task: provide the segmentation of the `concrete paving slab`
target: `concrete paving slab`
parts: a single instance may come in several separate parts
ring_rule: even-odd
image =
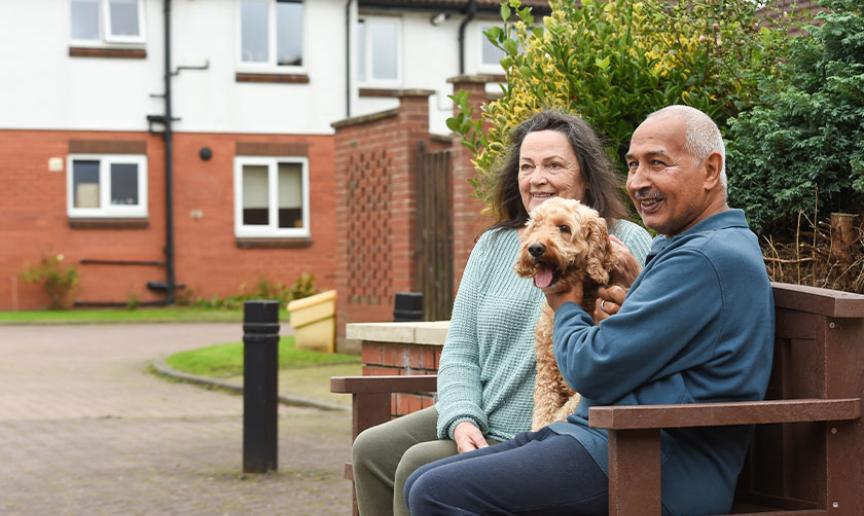
[[[242,397],[156,378],[145,370],[153,358],[210,344],[241,340],[241,330],[237,324],[163,324],[153,325],[0,326],[0,332],[0,494],[0,514],[272,514],[307,515],[347,514],[350,510],[350,484],[341,478],[342,466],[350,454],[350,413],[280,406],[279,472],[266,475],[242,475]]]

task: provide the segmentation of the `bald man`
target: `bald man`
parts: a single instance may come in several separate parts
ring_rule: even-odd
[[[671,106],[651,114],[634,132],[627,157],[627,191],[645,225],[658,232],[644,268],[623,295],[599,302],[593,318],[581,306],[582,288],[546,298],[556,312],[554,338],[555,355],[564,379],[584,397],[576,411],[567,420],[492,447],[433,463],[415,472],[405,485],[412,514],[605,514],[608,509],[608,438],[605,431],[588,426],[588,408],[594,405],[629,405],[763,400],[770,373],[774,327],[773,296],[756,236],[750,231],[742,211],[728,208],[726,197],[725,150],[717,125],[703,112],[684,106]],[[662,505],[665,514],[711,514],[728,512],[751,435],[749,427],[670,429],[661,432]]]

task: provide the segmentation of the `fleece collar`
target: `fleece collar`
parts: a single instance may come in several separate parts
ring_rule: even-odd
[[[646,260],[650,260],[655,255],[659,253],[663,250],[679,241],[697,233],[726,229],[736,227],[750,229],[742,209],[729,209],[711,216],[685,231],[673,237],[669,237],[662,235],[658,235],[652,243],[652,247]]]

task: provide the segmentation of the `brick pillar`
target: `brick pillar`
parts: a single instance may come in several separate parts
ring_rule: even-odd
[[[392,250],[393,256],[391,273],[393,280],[393,290],[389,301],[390,317],[386,320],[392,320],[392,311],[393,293],[405,291],[415,291],[416,267],[416,231],[415,227],[416,213],[416,172],[417,166],[414,162],[418,141],[429,143],[429,97],[435,91],[429,90],[412,89],[400,91],[399,95],[400,103],[398,120],[400,131],[395,142],[393,170],[391,174],[391,225],[393,244]]]
[[[356,322],[380,322],[392,320],[394,293],[402,291],[411,291],[414,287],[416,182],[413,161],[418,140],[429,142],[428,123],[428,98],[433,92],[429,90],[404,90],[399,93],[400,106],[394,109],[338,121],[331,125],[335,128],[336,218],[336,272],[338,337],[344,337],[345,324]]]
[[[474,166],[471,162],[471,152],[463,146],[458,138],[454,138],[452,150],[453,162],[453,249],[454,261],[453,265],[454,277],[453,286],[457,289],[469,255],[477,238],[492,222],[491,217],[482,215],[483,205],[474,195],[473,188],[469,181],[476,173]],[[488,82],[501,82],[504,76],[484,75],[463,75],[447,79],[453,86],[453,92],[463,90],[468,92],[468,104],[475,118],[480,116],[482,106],[488,99],[485,87]]]

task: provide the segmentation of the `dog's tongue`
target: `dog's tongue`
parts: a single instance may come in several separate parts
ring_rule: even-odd
[[[553,273],[551,269],[543,267],[538,269],[534,277],[534,282],[535,286],[542,289],[546,288],[550,286],[553,280]]]

